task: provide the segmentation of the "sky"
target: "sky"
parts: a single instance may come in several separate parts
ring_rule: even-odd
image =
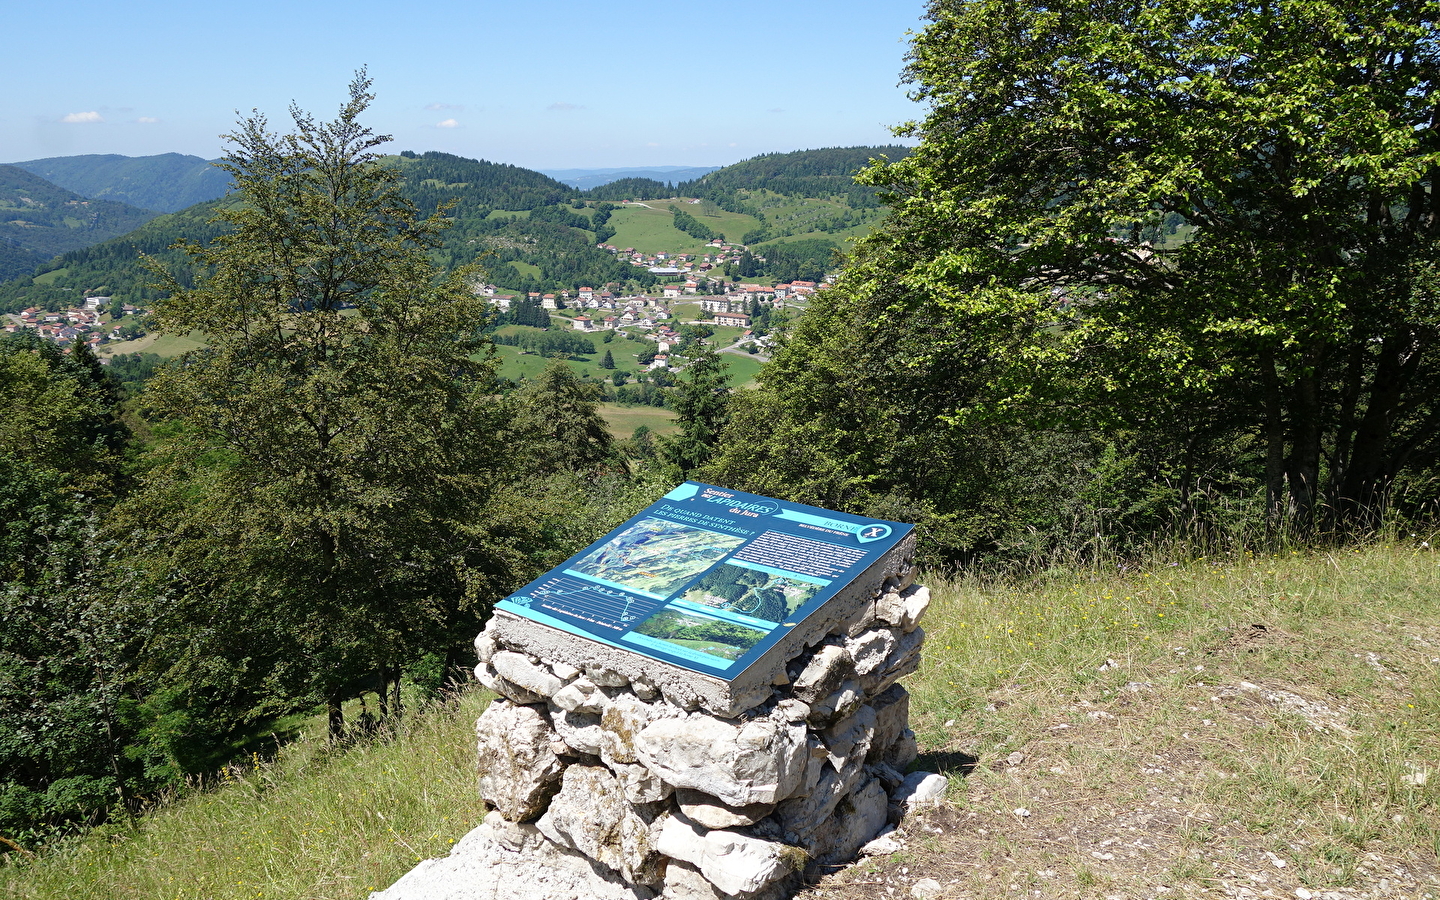
[[[101,152],[137,156],[174,152],[217,158],[238,117],[259,109],[277,132],[286,130],[291,102],[327,120],[340,108],[355,69],[368,66],[376,99],[363,120],[376,131],[394,136],[391,152],[437,150],[537,169],[725,165],[765,152],[890,143],[892,127],[922,114],[900,82],[910,32],[923,29],[924,0],[609,0],[440,0],[415,5],[367,0],[250,0],[244,3],[0,0],[6,40],[0,59],[0,163]]]

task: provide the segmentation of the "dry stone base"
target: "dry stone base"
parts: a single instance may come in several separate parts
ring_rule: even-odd
[[[480,680],[501,695],[476,724],[481,794],[494,810],[448,859],[427,861],[375,900],[654,900],[778,900],[791,894],[809,863],[832,865],[850,860],[893,820],[943,793],[944,778],[904,773],[918,753],[908,722],[908,694],[896,681],[918,667],[925,632],[918,627],[930,599],[907,558],[893,555],[880,571],[868,570],[865,597],[851,596],[803,641],[737,686],[661,664],[647,669],[647,658],[607,648],[583,659],[568,636],[534,639],[536,623],[516,623],[498,615],[476,641]]]

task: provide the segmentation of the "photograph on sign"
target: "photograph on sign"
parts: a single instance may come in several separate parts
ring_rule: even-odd
[[[500,602],[498,608],[565,631],[729,681],[893,547],[912,529],[909,525],[861,517],[687,481],[600,540]]]

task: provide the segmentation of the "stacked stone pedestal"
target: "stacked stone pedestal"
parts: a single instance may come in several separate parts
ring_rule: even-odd
[[[908,727],[908,695],[897,679],[917,669],[924,633],[918,626],[930,598],[927,589],[912,584],[915,569],[905,558],[888,571],[811,645],[798,645],[773,673],[763,699],[739,711],[726,706],[734,699],[714,690],[684,691],[677,671],[619,672],[612,667],[584,666],[576,659],[548,659],[508,637],[503,622],[492,621],[477,640],[479,680],[501,695],[477,721],[480,791],[492,811],[465,843],[485,860],[497,884],[474,895],[482,897],[736,898],[789,897],[809,863],[844,863],[902,813],[918,778],[902,774],[917,756],[915,737]],[[384,896],[406,897],[399,884]]]

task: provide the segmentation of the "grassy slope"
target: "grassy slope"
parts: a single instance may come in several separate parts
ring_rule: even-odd
[[[1380,546],[1359,551],[1232,559],[1104,573],[1062,573],[1022,584],[934,578],[926,662],[908,681],[922,756],[917,766],[951,774],[950,803],[912,818],[900,829],[906,850],[827,875],[801,895],[869,900],[934,877],[948,898],[1158,896],[1241,896],[1240,889],[1277,896],[1380,894],[1409,897],[1440,891],[1440,607],[1440,555],[1410,546]],[[282,778],[268,768],[146,820],[134,833],[91,838],[29,867],[0,869],[0,895],[11,897],[357,898],[404,873],[417,857],[439,854],[479,819],[469,758],[476,698],[460,712],[417,721],[414,736],[323,760],[302,747],[281,757]]]
[[[623,248],[632,247],[642,252],[706,253],[706,243],[677,230],[673,224],[673,214],[668,210],[668,201],[650,201],[647,208],[631,205],[616,209],[612,214],[608,224],[616,229],[616,234],[608,241],[612,246]],[[677,202],[676,207],[688,212],[711,229],[722,234],[730,241],[738,242],[745,233],[759,227],[760,223],[754,217],[716,210],[716,215],[706,215],[695,205]]]

